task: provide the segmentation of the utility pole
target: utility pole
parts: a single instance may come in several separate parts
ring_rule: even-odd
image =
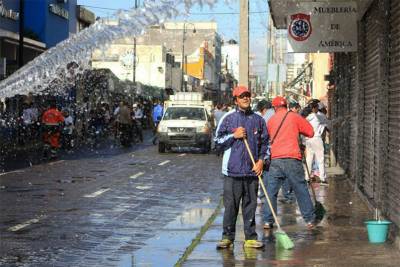
[[[133,53],[133,85],[136,86],[136,36],[134,36]],[[138,0],[135,0],[135,11],[138,7]]]
[[[182,75],[181,76],[181,91],[187,92],[187,81],[184,80],[184,78],[185,72],[187,76],[187,58],[185,55],[185,45],[187,29],[186,26],[188,25],[192,25],[193,27],[193,33],[196,33],[196,28],[194,24],[189,22],[185,22],[183,23],[182,42],[182,58],[181,63],[182,61],[181,71]]]
[[[268,66],[273,63],[273,48],[274,50],[273,43],[273,32],[272,25],[273,23],[271,18],[269,15],[268,24],[268,52],[267,57],[268,55],[267,62],[268,62],[267,66]],[[269,76],[269,72],[267,68],[267,77],[268,91],[272,94],[274,94],[273,85],[272,79],[274,78]]]
[[[182,49],[181,70],[181,92],[184,92],[184,76],[185,56],[185,38],[186,30],[185,28],[186,24],[185,21],[183,25],[182,40]]]
[[[239,68],[239,85],[249,86],[249,0],[240,0],[240,44]]]
[[[20,69],[24,64],[24,51],[23,53],[24,47],[24,4],[24,0],[20,0],[19,3],[19,47],[18,52],[19,50],[18,57],[18,65]]]

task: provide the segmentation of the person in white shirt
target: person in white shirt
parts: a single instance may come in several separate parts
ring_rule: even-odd
[[[70,113],[69,110],[64,110],[63,113],[64,119],[63,138],[63,144],[67,150],[67,151],[71,151],[71,149],[75,146],[74,133],[75,127],[74,123],[74,119]]]
[[[311,171],[313,161],[315,160],[318,166],[321,185],[328,185],[325,169],[324,146],[322,137],[328,125],[328,122],[326,117],[323,113],[319,112],[319,107],[318,103],[310,103],[312,111],[307,117],[308,122],[313,126],[314,132],[314,136],[311,138],[305,138],[306,152],[306,162],[309,170]]]
[[[144,115],[143,110],[140,104],[135,103],[134,105],[133,103],[133,108],[135,116],[135,119],[139,121],[139,122],[143,122],[142,121]]]
[[[26,108],[23,109],[22,120],[23,118],[24,125],[29,126],[35,123],[38,119],[38,112],[37,108],[36,108],[31,105],[26,104]]]

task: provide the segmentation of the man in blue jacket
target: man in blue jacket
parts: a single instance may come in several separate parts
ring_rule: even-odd
[[[223,194],[225,210],[223,220],[223,229],[222,240],[218,242],[217,248],[228,248],[234,244],[236,224],[240,201],[242,200],[242,209],[244,226],[245,242],[243,246],[253,248],[261,248],[265,245],[257,239],[257,234],[255,230],[255,215],[257,204],[258,180],[257,176],[262,174],[263,171],[264,159],[267,153],[268,135],[265,122],[262,117],[252,112],[250,107],[251,101],[251,93],[245,86],[239,86],[234,89],[233,96],[235,100],[236,108],[224,115],[221,119],[217,128],[215,141],[224,151],[222,170],[224,176],[224,190]],[[256,163],[254,167],[244,143],[244,137],[248,142]]]
[[[154,103],[152,114],[152,117],[154,125],[154,136],[152,141],[155,146],[157,140],[157,136],[156,134],[158,125],[162,118],[163,114],[163,107],[158,100],[157,98]]]

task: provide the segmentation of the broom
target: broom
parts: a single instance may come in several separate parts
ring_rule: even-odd
[[[277,219],[277,218],[276,214],[274,210],[266,189],[262,179],[261,175],[258,175],[258,178],[265,195],[267,201],[273,216],[278,228],[274,233],[277,242],[276,243],[278,246],[288,250],[293,248],[294,244],[287,234],[283,231]],[[255,161],[247,141],[248,140],[244,138],[244,142],[247,150],[251,159],[254,167],[255,165]]]
[[[311,182],[310,183],[310,185],[314,201],[315,205],[315,212],[316,220],[318,221],[322,221],[326,212],[325,208],[324,207],[321,202],[317,201],[315,190]],[[302,152],[303,161],[305,161],[305,164],[307,173],[309,180],[311,181],[311,176],[310,173],[307,163],[305,159],[304,153]]]

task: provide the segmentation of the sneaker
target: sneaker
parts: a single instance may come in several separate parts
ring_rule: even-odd
[[[316,221],[308,222],[306,225],[308,229],[308,230],[312,230],[313,229],[317,226],[320,221],[314,220]]]
[[[328,186],[329,184],[326,180],[325,181],[321,181],[320,184],[322,186]]]
[[[273,227],[273,223],[265,223],[263,226],[264,229],[272,229]]]
[[[260,242],[262,241],[254,240],[245,240],[244,247],[247,248],[260,248],[264,247],[264,243]]]
[[[228,239],[224,239],[220,240],[217,244],[217,249],[223,249],[228,248],[232,246],[233,246],[233,241]]]

